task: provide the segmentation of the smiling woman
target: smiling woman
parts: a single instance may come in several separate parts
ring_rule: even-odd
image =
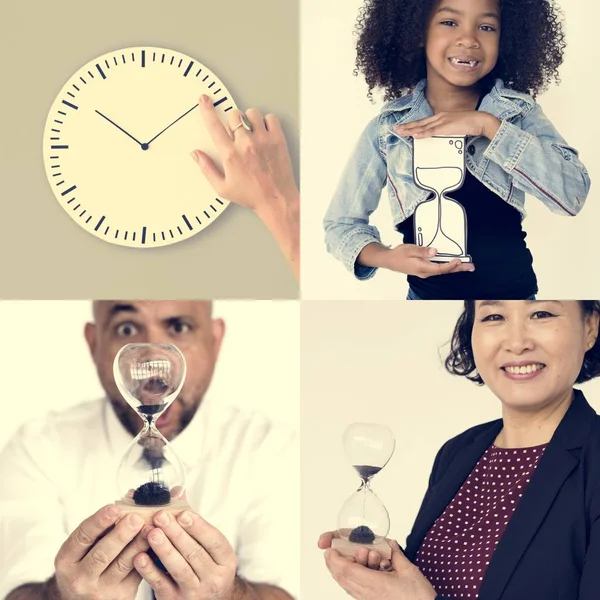
[[[360,548],[351,562],[329,547],[335,532],[322,535],[318,546],[326,551],[326,564],[336,581],[357,600],[375,600],[384,596],[397,600],[538,600],[591,600],[597,598],[600,580],[597,568],[600,553],[600,419],[576,385],[600,376],[600,301],[467,301],[455,327],[445,364],[447,371],[488,387],[500,402],[502,418],[471,428],[445,443],[436,456],[426,493],[403,552],[394,541],[391,564],[372,551]]]

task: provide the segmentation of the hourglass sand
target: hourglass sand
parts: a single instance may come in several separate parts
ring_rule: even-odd
[[[338,516],[338,537],[333,540],[332,547],[345,556],[352,557],[360,546],[379,552],[382,558],[391,559],[391,548],[385,539],[389,532],[390,524],[389,515],[384,505],[371,488],[371,480],[389,461],[394,451],[395,445],[394,435],[389,428],[383,425],[364,423],[356,423],[349,426],[344,433],[343,442],[346,455],[361,479],[360,488],[348,498],[342,507]]]
[[[156,422],[176,398],[182,388],[186,373],[185,359],[179,349],[170,344],[128,344],[121,349],[114,360],[113,371],[116,384],[123,397],[143,421],[143,428],[128,447],[118,469],[117,484],[123,499],[116,502],[123,516],[131,512],[139,513],[146,523],[152,523],[152,517],[159,509],[177,513],[189,507],[185,498],[185,475],[182,463],[175,454],[171,446],[157,429]]]
[[[438,250],[438,254],[429,260],[436,262],[449,262],[458,258],[463,262],[472,262],[466,248],[467,228],[466,216],[463,205],[445,195],[462,187],[465,177],[464,136],[433,136],[431,138],[413,139],[413,172],[415,183],[420,187],[435,193],[434,198],[420,203],[417,207],[414,214],[415,240],[418,246],[433,247]]]

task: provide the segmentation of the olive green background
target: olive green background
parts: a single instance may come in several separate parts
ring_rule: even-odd
[[[47,114],[54,99],[67,79],[90,59],[122,47],[146,45],[165,47],[190,55],[214,71],[231,92],[240,108],[256,107],[280,117],[299,181],[299,50],[298,0],[254,0],[251,4],[242,0],[105,0],[98,2],[71,0],[0,1],[0,21],[3,25],[0,40],[0,70],[2,77],[0,147],[0,298],[40,299],[74,298],[297,298],[299,289],[285,260],[267,229],[252,212],[232,204],[216,222],[189,240],[164,248],[140,250],[111,245],[85,232],[67,216],[54,197],[45,175],[42,154],[42,137]]]

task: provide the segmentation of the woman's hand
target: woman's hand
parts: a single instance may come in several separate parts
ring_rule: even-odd
[[[327,567],[338,584],[351,596],[357,600],[380,600],[384,599],[403,600],[435,600],[437,594],[433,587],[417,568],[404,556],[396,542],[392,541],[390,544],[392,548],[392,561],[393,572],[375,571],[341,556],[338,552],[331,548],[326,550],[325,557]]]
[[[222,170],[218,168],[208,155],[199,150],[193,150],[192,156],[217,194],[230,201],[255,211],[271,232],[291,265],[297,278],[299,277],[299,193],[295,180],[285,138],[278,120],[273,114],[263,117],[257,109],[249,109],[244,113],[233,109],[229,114],[229,132],[221,121],[208,96],[204,95],[200,98],[199,105],[204,123],[216,147],[222,162]],[[240,126],[243,113],[253,129],[249,132],[244,126]]]
[[[389,570],[391,567],[391,560],[383,559],[378,552],[361,546],[357,548],[356,552],[353,558],[347,560],[350,560],[368,568],[378,570]],[[331,548],[333,539],[339,537],[338,532],[325,532],[320,537],[318,541],[318,547],[323,550]]]
[[[490,113],[479,111],[458,111],[456,112],[442,112],[430,117],[409,123],[397,125],[393,129],[401,136],[412,137],[416,139],[431,137],[437,135],[447,135],[484,136],[490,140],[495,136],[501,124],[500,120]]]

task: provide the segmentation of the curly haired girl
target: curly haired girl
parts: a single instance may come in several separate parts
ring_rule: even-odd
[[[347,165],[324,220],[327,249],[361,280],[371,278],[379,267],[408,274],[409,299],[531,299],[538,291],[532,256],[527,247],[523,227],[525,192],[539,199],[554,213],[575,216],[582,208],[589,191],[590,178],[575,149],[567,144],[533,99],[553,81],[559,82],[558,69],[562,62],[565,43],[561,21],[552,0],[365,0],[356,25],[358,35],[356,71],[364,73],[371,97],[374,89],[382,89],[387,103],[365,129]],[[416,186],[412,174],[412,139],[446,135],[466,135],[465,182],[452,196],[464,207],[468,223],[467,244],[473,263],[456,260],[443,264],[432,261],[438,250],[415,245],[414,211],[431,193]],[[403,235],[403,243],[393,248],[382,246],[379,232],[368,220],[378,206],[383,187],[387,187],[395,229]]]

